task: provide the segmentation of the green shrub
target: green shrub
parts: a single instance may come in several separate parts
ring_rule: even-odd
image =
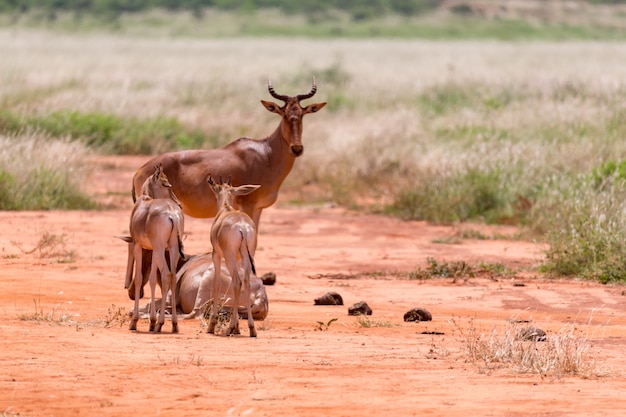
[[[442,176],[438,175],[428,178],[423,178],[414,188],[401,190],[395,197],[393,203],[386,207],[385,212],[407,219],[425,220],[437,223],[448,223],[468,221],[481,221],[489,223],[509,223],[514,219],[518,221],[527,214],[526,209],[517,203],[520,196],[515,194],[507,185],[508,181],[502,169],[495,169],[484,171],[477,169],[470,169],[457,175]]]

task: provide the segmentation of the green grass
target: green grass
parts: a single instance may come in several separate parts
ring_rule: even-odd
[[[94,209],[99,206],[81,189],[87,162],[83,159],[86,154],[85,150],[80,145],[29,134],[6,137],[0,135],[0,141],[3,151],[0,155],[0,201],[0,210],[43,210],[60,209],[64,210],[81,209]]]
[[[161,116],[145,119],[140,119],[95,112],[87,113],[71,110],[61,110],[42,115],[34,115],[20,114],[7,109],[0,109],[0,134],[10,135],[29,130],[33,130],[54,137],[68,137],[79,140],[89,147],[96,149],[100,152],[112,154],[152,154],[175,149],[197,148],[206,145],[215,145],[215,139],[196,129],[185,128],[180,122],[173,118]]]

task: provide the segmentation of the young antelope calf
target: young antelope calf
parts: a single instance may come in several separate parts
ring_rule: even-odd
[[[231,186],[230,182],[224,183],[220,178],[220,184],[216,184],[209,174],[208,182],[216,196],[218,211],[213,223],[211,231],[211,242],[213,249],[212,255],[215,271],[212,308],[207,333],[214,333],[218,314],[218,299],[221,268],[221,261],[223,257],[227,268],[232,278],[233,292],[233,305],[238,307],[242,283],[239,272],[238,259],[242,261],[243,273],[244,298],[247,309],[247,315],[250,337],[256,337],[257,335],[251,311],[250,300],[250,275],[251,271],[255,273],[253,257],[256,249],[257,240],[255,224],[249,216],[233,207],[233,203],[235,195],[247,195],[260,187],[260,185],[243,185],[236,187]],[[235,308],[232,313],[230,322],[226,332],[227,335],[240,334],[239,327],[239,317]]]
[[[161,166],[155,166],[155,172],[144,182],[141,195],[135,204],[131,213],[130,228],[132,252],[135,263],[135,306],[130,324],[130,330],[136,330],[139,317],[139,305],[140,293],[143,286],[142,265],[142,249],[153,250],[149,280],[151,292],[150,311],[150,331],[160,332],[164,322],[166,297],[162,296],[161,307],[158,323],[156,323],[155,293],[157,278],[157,269],[161,273],[162,283],[162,294],[167,294],[170,288],[176,289],[176,267],[180,257],[184,257],[181,238],[184,230],[184,219],[182,210],[171,190],[171,185],[162,170]],[[178,326],[176,310],[172,309],[172,333],[178,332]],[[175,291],[172,291],[172,303],[176,306]],[[166,260],[166,251],[169,251],[170,267]]]

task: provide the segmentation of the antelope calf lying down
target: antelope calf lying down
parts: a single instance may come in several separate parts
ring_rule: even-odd
[[[215,274],[215,270],[211,253],[198,255],[190,256],[178,262],[177,282],[175,298],[177,305],[177,313],[182,315],[178,319],[191,319],[199,316],[207,303],[212,302]],[[253,320],[264,320],[268,313],[268,298],[262,280],[254,274],[250,274],[250,296],[249,301]],[[221,272],[219,285],[220,291],[217,298],[221,300],[226,300],[222,308],[232,311],[233,305],[233,289],[231,275],[223,264]],[[246,299],[240,299],[238,312],[243,318],[247,313]],[[171,312],[171,294],[168,293],[166,299],[166,309]],[[143,264],[150,263],[151,252],[145,252]],[[149,313],[150,304],[139,310],[140,313]],[[129,289],[129,297],[134,300],[134,281],[131,285],[132,293]],[[238,272],[243,275],[243,269]]]
[[[221,280],[221,260],[223,259],[232,279],[233,293],[233,305],[238,307],[242,283],[244,288],[244,300],[248,300],[246,308],[250,337],[256,337],[256,331],[249,301],[250,297],[250,273],[255,273],[253,257],[255,252],[257,243],[255,223],[246,213],[236,210],[233,206],[235,196],[250,194],[260,187],[259,185],[243,185],[236,187],[231,186],[230,181],[226,183],[220,180],[219,184],[215,183],[209,173],[208,182],[216,197],[218,210],[211,229],[211,243],[213,247],[212,257],[215,270],[214,289],[212,294],[219,294],[219,284]],[[213,297],[211,313],[207,333],[214,333],[218,314],[218,297]],[[230,322],[226,331],[227,335],[239,334],[238,314],[232,314]],[[239,261],[243,270],[242,277],[240,273]]]
[[[214,281],[217,275],[219,280],[218,284],[219,292],[216,298],[226,300],[223,308],[233,311],[234,299],[232,278],[224,264],[219,275],[215,273],[215,267],[212,260],[212,253],[192,256],[179,270],[177,276],[177,296],[179,312],[188,313],[181,318],[187,319],[196,317],[206,304],[213,300],[214,286]],[[250,306],[252,318],[256,320],[264,320],[268,313],[268,300],[266,291],[261,279],[254,274],[250,274],[250,293],[248,298],[240,299],[237,313],[247,318],[247,307]],[[238,274],[243,275],[241,267]]]
[[[143,284],[143,249],[152,250],[152,259],[149,280],[151,290],[150,313],[150,331],[160,332],[165,318],[165,297],[162,297],[158,323],[156,321],[155,293],[157,281],[157,269],[160,273],[162,278],[162,294],[167,294],[170,288],[176,288],[176,273],[175,269],[180,257],[183,256],[181,239],[184,227],[184,222],[182,210],[175,197],[165,198],[154,198],[154,196],[162,195],[172,187],[160,166],[156,166],[153,174],[146,179],[142,188],[142,193],[132,210],[130,224],[130,230],[131,238],[129,242],[132,248],[132,256],[135,262],[135,306],[130,324],[130,330],[136,330],[139,317],[139,301]],[[178,332],[176,309],[172,309],[172,333]],[[172,304],[176,305],[176,292],[172,291]],[[169,251],[169,262],[170,268],[166,260],[166,251]],[[128,270],[125,283],[130,286]]]

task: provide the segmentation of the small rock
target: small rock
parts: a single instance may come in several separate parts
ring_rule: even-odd
[[[343,305],[343,300],[340,294],[339,294],[335,292],[329,292],[324,295],[315,299],[314,301],[316,306],[317,305]]]
[[[360,315],[370,315],[372,314],[372,310],[365,301],[361,301],[351,306],[348,310],[348,314],[353,316]]]
[[[534,341],[546,341],[546,333],[542,329],[533,327],[527,327],[519,331],[517,335],[517,340]]]
[[[430,312],[425,309],[421,308],[413,308],[404,314],[404,321],[407,322],[428,321],[432,321],[432,316]]]
[[[272,272],[268,272],[261,277],[263,284],[268,286],[270,285],[274,285],[276,281],[276,274]]]

